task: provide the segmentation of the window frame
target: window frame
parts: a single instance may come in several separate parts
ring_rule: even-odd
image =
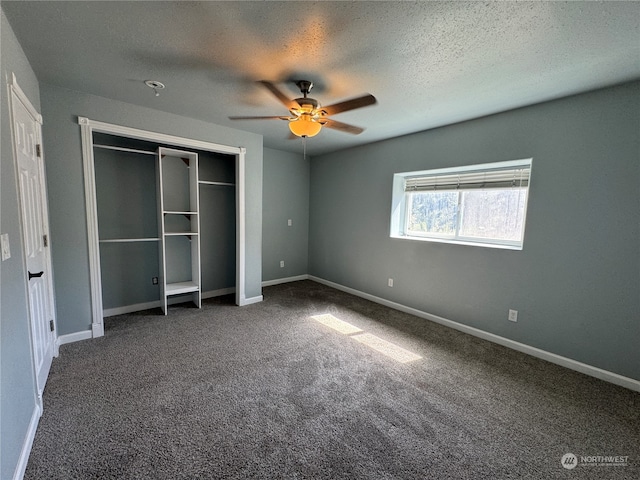
[[[456,167],[409,172],[395,173],[393,179],[392,210],[390,228],[390,237],[405,240],[422,241],[515,250],[522,250],[524,244],[533,158],[471,165]],[[458,213],[456,217],[455,234],[449,234],[408,231],[408,220],[411,209],[411,196],[420,191],[406,191],[405,186],[406,179],[425,176],[460,174],[482,171],[493,171],[501,169],[516,169],[524,167],[530,169],[524,205],[522,224],[522,237],[521,241],[490,238],[469,237],[460,234],[464,213],[462,206],[462,192],[472,190],[461,188],[452,190],[458,192]]]

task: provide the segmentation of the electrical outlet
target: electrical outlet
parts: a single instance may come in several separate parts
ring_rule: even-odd
[[[284,268],[285,264],[284,260],[281,260],[280,263],[280,267],[283,268]]]
[[[11,257],[9,241],[9,237],[8,234],[3,234],[0,236],[1,250],[1,255],[2,261],[8,260]]]
[[[287,224],[289,225],[287,226],[292,226],[292,219],[288,219]]]
[[[154,285],[158,285],[158,277],[152,277],[152,284]]]
[[[513,322],[517,322],[518,312],[519,311],[515,310],[509,309],[508,316],[508,320]]]
[[[394,278],[389,278],[388,281],[388,285],[389,287],[393,287],[394,280],[392,279]]]

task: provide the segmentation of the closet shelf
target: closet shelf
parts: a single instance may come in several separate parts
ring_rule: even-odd
[[[193,282],[188,281],[186,282],[170,283],[166,284],[165,291],[166,295],[175,295],[194,292],[198,292],[200,287]]]
[[[192,211],[163,211],[163,214],[168,215],[166,214],[177,215],[198,215],[198,212]]]
[[[207,185],[226,186],[235,186],[235,183],[224,182],[208,181],[200,180],[198,183],[202,185]]]
[[[198,232],[191,232],[184,231],[180,232],[165,232],[164,235],[167,236],[197,236],[198,234]]]
[[[118,243],[141,242],[155,242],[159,241],[159,238],[153,238],[149,237],[151,238],[129,238],[107,239],[102,239],[98,241],[101,243]]]
[[[97,148],[112,150],[140,154],[151,155],[155,156],[157,152],[151,151],[147,151],[135,149],[106,145],[97,144],[93,144],[94,147]]]

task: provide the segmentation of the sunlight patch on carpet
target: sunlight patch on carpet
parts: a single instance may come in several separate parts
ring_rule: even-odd
[[[330,314],[319,315],[311,316],[313,319],[341,333],[346,335],[350,335],[354,333],[362,332],[361,329],[347,322],[341,320],[334,316]]]
[[[364,334],[354,335],[350,337],[361,343],[366,345],[383,354],[401,363],[408,363],[422,358],[421,356],[402,348],[394,344],[369,333],[362,333]]]

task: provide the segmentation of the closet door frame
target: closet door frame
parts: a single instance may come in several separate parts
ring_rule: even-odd
[[[236,271],[235,302],[239,306],[255,303],[255,299],[247,299],[245,293],[245,237],[246,233],[245,184],[245,160],[246,148],[230,146],[159,133],[92,120],[85,117],[77,117],[81,129],[82,151],[84,175],[85,203],[88,237],[90,285],[92,312],[91,337],[104,336],[104,327],[100,259],[94,157],[93,132],[117,135],[129,138],[154,142],[183,148],[235,155],[236,161]]]

